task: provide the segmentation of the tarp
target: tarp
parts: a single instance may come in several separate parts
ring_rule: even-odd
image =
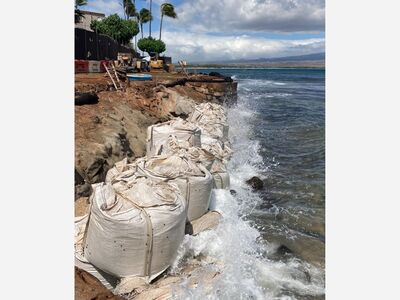
[[[87,229],[84,239],[84,257],[92,264],[99,269],[118,278],[125,277],[142,277],[147,281],[151,281],[169,267],[176,255],[184,236],[187,206],[185,200],[180,193],[178,187],[172,184],[164,182],[156,182],[148,178],[133,176],[129,171],[122,173],[113,180],[113,184],[100,183],[93,185],[93,193],[91,197],[91,207]]]

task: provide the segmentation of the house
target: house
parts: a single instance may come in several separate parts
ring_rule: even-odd
[[[78,23],[75,23],[75,28],[79,28],[84,29],[89,31],[93,31],[90,27],[92,20],[100,20],[104,18],[105,18],[105,14],[101,13],[94,12],[88,11],[80,10],[83,15],[83,17],[81,17]]]

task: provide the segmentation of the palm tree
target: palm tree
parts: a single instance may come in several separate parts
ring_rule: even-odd
[[[136,8],[134,3],[135,1],[132,2],[132,0],[123,0],[122,3],[122,4],[124,11],[125,18],[128,20],[131,17],[135,17],[136,15]]]
[[[152,20],[153,18],[149,10],[145,8],[142,8],[139,13],[138,15],[138,19],[141,30],[141,35],[143,39],[143,24],[144,24]]]
[[[87,0],[75,0],[75,23],[78,23],[83,15],[81,11],[80,11],[78,7],[82,6],[87,5]]]
[[[174,7],[172,4],[168,3],[164,3],[160,6],[161,12],[160,30],[159,38],[161,41],[162,26],[164,14],[166,16],[174,19],[177,18],[177,15],[175,11],[174,12]]]
[[[150,20],[149,23],[149,37],[151,37],[151,21],[153,20]],[[150,9],[149,12],[150,10],[150,15],[152,15],[152,0],[150,0]]]

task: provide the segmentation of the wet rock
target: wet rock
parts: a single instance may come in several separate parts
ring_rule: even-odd
[[[235,196],[237,193],[235,190],[231,189],[230,191],[231,195]]]
[[[282,255],[293,254],[293,251],[284,245],[280,245],[277,249],[277,251],[276,249],[277,254]]]
[[[247,184],[254,190],[259,190],[263,189],[264,185],[263,181],[259,178],[260,177],[255,176],[250,179],[246,181],[246,185]]]
[[[92,275],[76,267],[75,268],[75,299],[84,300],[123,300],[123,298],[119,296],[114,295],[111,291],[107,290],[100,282],[99,280]]]

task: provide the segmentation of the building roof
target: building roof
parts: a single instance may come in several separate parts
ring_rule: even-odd
[[[105,14],[101,13],[88,11],[83,10],[79,10],[81,11],[81,13],[89,15],[92,15],[100,17],[105,17]]]

